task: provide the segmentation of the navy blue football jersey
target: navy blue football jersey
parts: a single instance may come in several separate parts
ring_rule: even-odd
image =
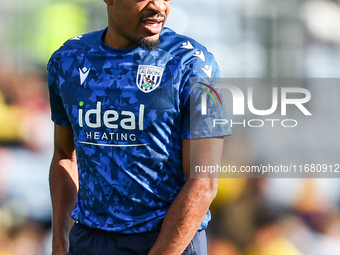
[[[210,116],[198,111],[194,114],[190,113],[190,94],[196,95],[199,101],[202,90],[197,89],[191,94],[190,78],[205,78],[209,80],[219,77],[219,69],[211,53],[192,39],[179,35],[165,27],[161,33],[159,48],[149,51],[139,47],[128,49],[115,49],[103,44],[103,38],[106,30],[93,32],[70,39],[58,50],[53,54],[48,64],[48,77],[52,115],[52,119],[57,125],[72,126],[79,170],[79,190],[76,204],[71,214],[75,220],[90,227],[110,231],[125,233],[147,232],[160,229],[162,221],[168,209],[185,182],[182,165],[182,139],[225,136],[230,134],[230,127],[221,126],[202,132],[200,124],[196,127],[193,123],[200,123]],[[205,229],[210,219],[209,211],[199,229]]]

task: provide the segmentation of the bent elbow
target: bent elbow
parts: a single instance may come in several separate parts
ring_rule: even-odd
[[[209,195],[209,199],[210,197],[211,201],[213,201],[217,194],[218,190],[218,185],[219,179],[217,178],[212,178],[211,180],[210,178],[210,183],[208,191]]]
[[[218,178],[210,178],[208,179],[204,179],[201,188],[202,194],[204,194],[205,199],[211,203],[213,201],[217,194],[218,188]]]

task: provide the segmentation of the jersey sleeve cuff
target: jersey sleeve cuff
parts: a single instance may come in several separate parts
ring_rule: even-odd
[[[62,120],[56,119],[56,118],[52,116],[51,118],[54,123],[61,126],[70,126],[70,122],[67,120]]]

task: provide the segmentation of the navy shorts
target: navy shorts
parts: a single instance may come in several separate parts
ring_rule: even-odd
[[[78,223],[73,226],[70,233],[70,246],[68,255],[147,255],[157,238],[159,231],[134,234],[122,234],[109,232],[91,228]],[[207,255],[207,243],[205,231],[198,231],[193,239],[182,255]]]

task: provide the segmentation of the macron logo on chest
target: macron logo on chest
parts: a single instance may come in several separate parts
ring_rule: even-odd
[[[80,85],[84,85],[83,84],[87,77],[91,68],[89,68],[83,67],[82,69],[78,68],[80,77]]]

